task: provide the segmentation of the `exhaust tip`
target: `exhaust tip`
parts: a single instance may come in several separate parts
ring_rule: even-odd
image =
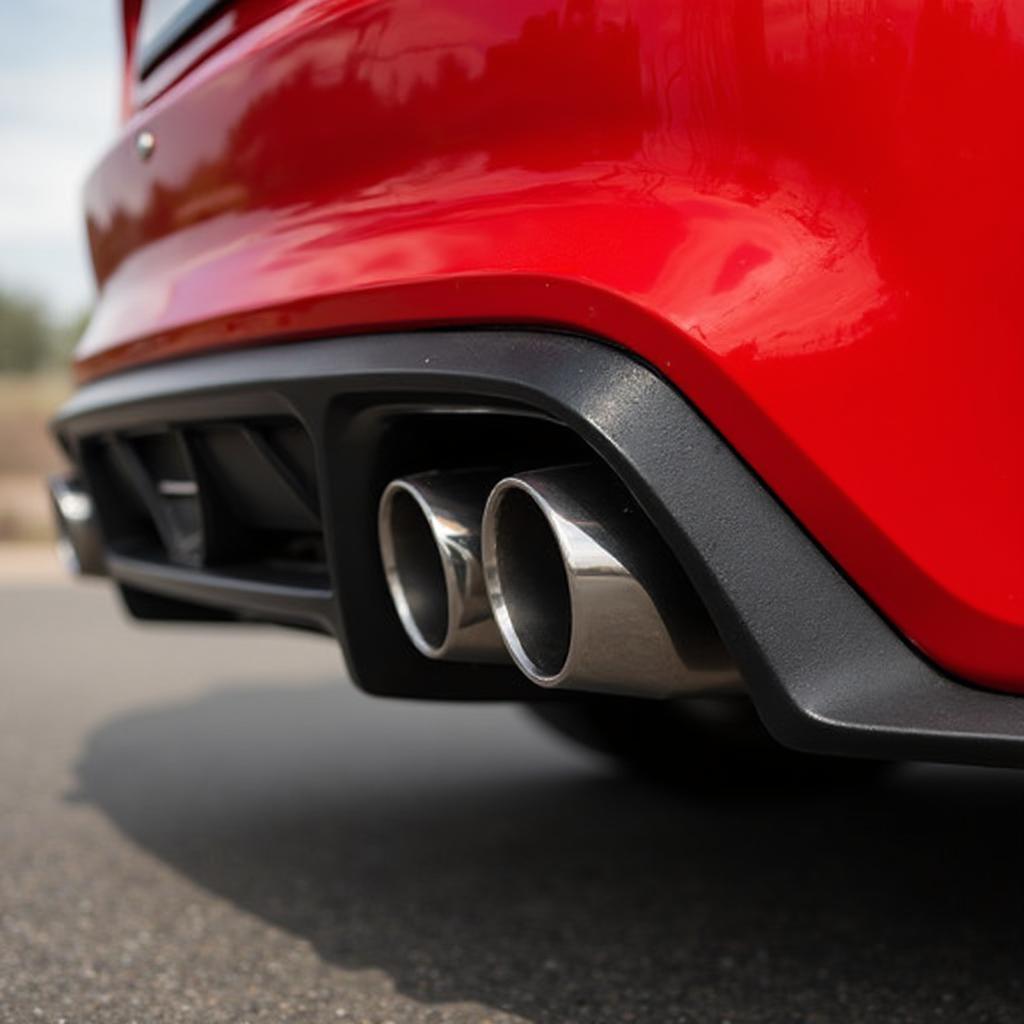
[[[617,480],[600,468],[587,463],[529,471],[499,481],[487,502],[482,529],[482,548],[485,577],[495,619],[514,662],[529,679],[540,686],[646,697],[665,697],[735,688],[738,676],[699,598],[652,527]]]
[[[449,625],[448,590],[443,561],[430,524],[430,511],[413,488],[400,479],[389,485],[382,498],[380,509],[380,546],[386,578],[393,602],[406,633],[420,651],[430,657],[438,657],[443,648]]]
[[[533,681],[542,683],[555,679],[563,670],[569,657],[572,635],[572,599],[562,553],[553,527],[532,489],[514,477],[500,482],[491,496],[485,516],[483,547],[486,580],[493,610],[500,630],[515,662]]]
[[[493,472],[469,471],[446,473],[427,473],[391,481],[382,495],[378,515],[379,546],[387,584],[395,608],[407,636],[421,653],[431,658],[467,661],[507,662],[508,657],[491,613],[480,564],[480,523],[486,498],[496,476]]]

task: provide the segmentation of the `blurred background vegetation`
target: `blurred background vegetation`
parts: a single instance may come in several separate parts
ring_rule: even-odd
[[[69,369],[72,350],[87,324],[88,310],[67,318],[57,317],[40,299],[0,284],[0,541],[50,540],[52,532],[44,483],[46,475],[62,467],[62,459],[47,430],[48,420],[70,391],[71,379]]]
[[[3,286],[0,282],[0,374],[25,375],[54,370],[61,371],[68,366],[73,348],[84,329],[88,319],[88,311],[84,311],[67,321],[57,321],[41,300]]]
[[[44,476],[62,468],[63,460],[48,432],[48,421],[70,393],[69,355],[85,324],[95,291],[82,200],[82,184],[118,130],[123,64],[119,2],[75,0],[0,0],[0,475],[0,573],[27,552],[14,550],[6,541],[47,540],[51,532]]]

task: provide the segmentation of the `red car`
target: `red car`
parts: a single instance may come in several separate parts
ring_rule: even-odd
[[[567,731],[645,760],[726,759],[725,731],[763,726],[782,746],[816,754],[1024,765],[1024,307],[1016,290],[1024,256],[1024,2],[995,0],[810,0],[799,5],[750,0],[237,0],[124,0],[124,127],[85,188],[89,238],[100,298],[75,362],[80,386],[54,426],[75,470],[53,487],[66,544],[81,571],[108,574],[137,618],[272,621],[337,636],[356,682],[370,693],[426,698],[523,699]]]

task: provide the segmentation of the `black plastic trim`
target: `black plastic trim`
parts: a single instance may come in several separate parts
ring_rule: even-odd
[[[295,585],[267,581],[221,571],[200,570],[110,553],[106,560],[106,569],[111,578],[126,586],[180,600],[227,610],[258,619],[303,625],[327,633],[336,633],[335,603],[329,586]]]
[[[593,340],[545,332],[482,330],[381,335],[259,348],[155,366],[100,380],[81,389],[61,412],[58,429],[68,439],[124,419],[213,397],[230,404],[232,394],[265,388],[281,398],[306,425],[317,447],[320,479],[327,481],[324,516],[357,515],[343,500],[338,465],[357,468],[363,446],[360,422],[373,423],[375,395],[448,396],[509,403],[549,416],[577,432],[622,478],[679,558],[739,664],[764,724],[784,744],[806,751],[856,756],[1024,766],[1024,699],[982,690],[949,678],[908,645],[848,581],[718,434],[667,381],[623,350]],[[335,403],[338,396],[366,396],[363,413]],[[346,591],[336,579],[344,609]]]

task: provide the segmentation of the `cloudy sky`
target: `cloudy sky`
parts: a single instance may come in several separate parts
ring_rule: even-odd
[[[83,178],[117,129],[119,39],[118,0],[0,0],[0,285],[26,289],[48,302],[59,315],[71,315],[90,303],[93,291],[81,222],[80,197]]]

